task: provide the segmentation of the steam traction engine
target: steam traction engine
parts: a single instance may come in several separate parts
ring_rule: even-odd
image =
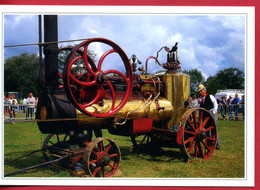
[[[159,63],[158,57],[149,57],[146,62],[146,68],[141,70],[141,74],[136,74],[138,61],[134,55],[129,59],[121,48],[112,41],[101,38],[94,38],[85,41],[74,48],[63,48],[57,52],[69,51],[63,70],[57,69],[57,84],[56,88],[50,85],[44,86],[46,81],[42,82],[43,86],[37,109],[38,126],[41,132],[48,135],[43,143],[44,157],[47,161],[67,155],[65,161],[79,170],[83,169],[89,175],[95,177],[108,177],[114,175],[119,166],[121,159],[120,149],[112,140],[102,137],[102,129],[107,129],[112,134],[130,136],[135,148],[149,144],[153,147],[179,147],[185,158],[199,157],[206,160],[210,158],[215,148],[217,134],[215,121],[207,110],[199,108],[188,109],[187,101],[190,93],[190,77],[177,71],[180,66],[177,54],[177,43],[171,48],[163,47],[167,52],[167,62],[163,64]],[[147,75],[148,61],[153,59],[167,71],[163,74]],[[90,45],[98,48],[97,44],[105,47],[106,51],[101,54],[98,61],[94,62],[88,54]],[[119,71],[111,68],[115,64],[121,64]],[[92,131],[97,137],[92,141]],[[142,136],[140,142],[138,136]],[[103,65],[108,63],[107,68]],[[116,57],[111,59],[112,55]]]

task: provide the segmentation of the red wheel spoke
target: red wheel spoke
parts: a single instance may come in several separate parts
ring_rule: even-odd
[[[91,152],[95,154],[97,156],[98,156],[96,152],[92,149]]]
[[[110,49],[112,50],[109,50],[102,55],[99,61],[98,66],[98,71],[101,71],[101,67],[104,60],[106,56],[112,53],[117,52],[115,49]]]
[[[189,118],[187,120],[190,125],[193,129],[195,132],[196,130],[191,122]]]
[[[88,60],[87,52],[88,46],[88,44],[87,44],[84,49],[83,57],[84,61],[85,64],[88,71],[94,76],[96,76],[96,74],[89,65]]]
[[[108,85],[111,91],[112,97],[112,102],[111,109],[109,110],[113,110],[115,105],[116,100],[116,96],[114,88],[110,82],[108,81],[105,82],[108,84]]]
[[[114,154],[109,155],[110,158],[117,157],[119,155],[116,153]]]
[[[194,136],[192,137],[191,137],[184,141],[184,144],[187,144],[188,143],[196,137]]]
[[[198,125],[196,116],[196,112],[194,110],[192,113],[193,117],[194,125],[195,123],[195,128],[198,129]]]
[[[198,123],[199,125],[198,124],[199,128],[200,128],[203,115],[203,111],[200,111],[199,114],[199,119]]]
[[[115,167],[109,163],[108,165],[112,168],[115,169]]]
[[[103,177],[106,177],[105,170],[105,168],[103,167],[101,167],[102,171]]]
[[[94,163],[97,163],[97,160],[92,160],[94,161],[90,161],[89,164],[90,165]]]
[[[202,140],[201,143],[202,141],[202,143],[209,152],[210,150],[210,149],[206,143]]]
[[[103,144],[102,140],[99,144],[98,142],[98,147],[101,153],[103,150]]]
[[[188,133],[194,135],[197,133],[189,131],[188,130],[184,130],[185,133]]]
[[[96,167],[92,174],[94,177],[95,177],[99,169],[99,167]]]
[[[200,142],[199,143],[199,148],[201,152],[202,158],[204,158],[204,154],[202,146]]]
[[[210,118],[211,117],[207,117],[203,122],[201,126],[200,125],[200,130],[201,130],[205,127],[207,123]]]
[[[206,128],[204,131],[205,133],[215,128],[213,127],[215,126],[213,126]]]
[[[196,142],[195,140],[193,141],[192,141],[191,145],[189,147],[188,151],[187,151],[189,155],[191,153],[192,149],[193,149]]]
[[[216,138],[206,137],[207,141],[208,140],[214,141],[215,139]]]
[[[106,148],[105,151],[105,153],[109,153],[108,152],[112,146],[111,142]]]

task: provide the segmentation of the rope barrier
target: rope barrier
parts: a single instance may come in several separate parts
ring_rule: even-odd
[[[4,46],[5,48],[14,47],[28,46],[39,45],[44,45],[58,43],[72,42],[77,41],[84,41],[89,39],[90,38],[86,38],[84,39],[69,40],[60,41],[56,41],[48,42],[38,43],[24,44],[14,45],[10,45]]]

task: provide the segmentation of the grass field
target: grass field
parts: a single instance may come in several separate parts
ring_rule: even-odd
[[[176,148],[164,148],[158,152],[150,151],[139,151],[133,150],[131,141],[129,137],[116,136],[110,134],[105,130],[102,132],[104,137],[112,139],[119,145],[122,155],[122,159],[119,170],[114,177],[121,178],[121,177],[128,178],[244,178],[245,147],[244,136],[245,133],[243,121],[228,121],[218,120],[218,131],[221,145],[219,150],[215,150],[212,157],[207,161],[199,159],[194,159],[187,163],[182,161],[180,150]],[[39,130],[36,123],[29,122],[27,123],[15,123],[17,124],[8,123],[4,124],[4,158],[5,162],[27,153],[41,148],[43,141],[47,135],[42,134]],[[47,166],[43,166],[38,168],[26,171],[14,175],[11,177],[77,177],[70,173],[68,169],[60,169]],[[41,152],[36,154],[4,166],[4,173],[7,173],[44,162]]]

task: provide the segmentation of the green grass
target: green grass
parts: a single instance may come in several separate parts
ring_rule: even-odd
[[[182,161],[181,156],[181,151],[177,148],[164,148],[158,151],[141,151],[133,150],[131,141],[129,137],[116,136],[110,134],[105,130],[102,132],[104,137],[112,139],[119,145],[122,155],[122,159],[119,170],[114,177],[121,178],[121,177],[130,178],[243,178],[245,174],[244,171],[244,143],[244,121],[228,121],[218,120],[218,132],[220,139],[221,146],[220,150],[215,150],[212,157],[207,161],[199,159],[194,159],[187,163]],[[4,124],[4,160],[7,161],[27,153],[41,148],[43,140],[47,135],[41,133],[35,123],[17,123],[15,124],[9,123]],[[48,166],[44,166],[38,168],[26,171],[13,175],[15,177],[77,177],[69,172],[69,169],[59,169]],[[41,152],[35,154],[4,166],[4,172],[5,174],[13,171],[44,162]]]

